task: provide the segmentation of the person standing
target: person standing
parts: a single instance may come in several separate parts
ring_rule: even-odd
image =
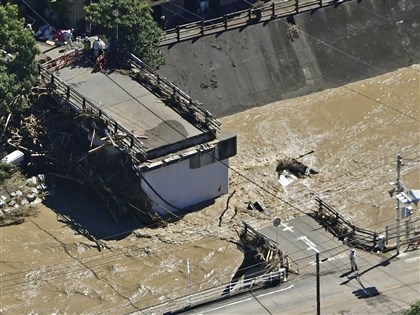
[[[83,50],[85,55],[88,56],[89,56],[91,49],[91,43],[89,37],[86,35],[83,42],[83,48],[84,46]]]
[[[99,36],[95,36],[94,41],[92,46],[93,52],[95,59],[100,55],[102,48],[102,46],[98,37]]]
[[[73,47],[73,41],[72,43],[74,29],[72,28],[73,29],[66,30],[62,33],[64,38],[64,40],[68,47],[71,48]]]
[[[359,270],[358,269],[356,262],[356,251],[353,247],[350,251],[349,258],[350,259],[351,271]]]

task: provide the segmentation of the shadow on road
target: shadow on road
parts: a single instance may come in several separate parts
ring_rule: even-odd
[[[389,265],[392,259],[393,259],[398,256],[396,254],[371,267],[348,278],[348,279],[339,284],[341,285],[345,285],[348,284],[351,280],[355,279],[359,279],[362,275],[378,267],[384,267]],[[350,274],[352,272],[350,271],[348,272],[343,274],[339,277],[343,277]]]

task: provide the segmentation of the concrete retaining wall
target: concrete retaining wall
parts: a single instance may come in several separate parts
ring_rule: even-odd
[[[179,43],[162,48],[167,63],[159,69],[160,73],[203,104],[213,114],[220,117],[279,100],[296,97],[385,73],[420,62],[420,0],[355,0],[346,3],[292,16],[299,31],[299,38],[292,41],[287,35],[288,29],[287,18],[282,18],[265,23],[250,25],[242,28]]]

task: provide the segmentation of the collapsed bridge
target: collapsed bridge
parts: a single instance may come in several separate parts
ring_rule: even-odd
[[[121,55],[130,67],[123,69],[111,69],[108,73],[96,71],[87,58],[76,49],[55,59],[39,65],[40,77],[48,92],[60,106],[70,109],[78,126],[79,130],[83,130],[86,147],[74,163],[79,175],[89,181],[93,187],[101,186],[99,193],[106,199],[111,200],[109,207],[119,207],[119,215],[134,211],[143,219],[147,218],[156,221],[175,218],[194,207],[228,192],[228,159],[236,154],[236,135],[220,133],[220,122],[200,104],[179,88],[167,80],[135,56],[127,52]],[[125,208],[121,209],[122,198],[114,196],[119,190],[121,195],[136,195],[140,198],[125,198]],[[107,169],[95,165],[106,161],[110,162]],[[121,171],[125,175],[121,179]]]

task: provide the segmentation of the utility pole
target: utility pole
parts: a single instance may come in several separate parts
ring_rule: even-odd
[[[400,201],[398,197],[397,200],[397,205],[396,209],[397,213],[396,219],[397,225],[397,253],[395,254],[399,255],[400,249],[400,222],[401,218],[400,207]],[[398,154],[397,159],[397,178],[396,182],[397,192],[400,193],[404,190],[401,184],[400,180],[400,176],[402,161],[401,154]]]
[[[316,286],[317,304],[317,315],[320,315],[321,310],[320,309],[320,266],[319,257],[319,253],[316,253]]]

